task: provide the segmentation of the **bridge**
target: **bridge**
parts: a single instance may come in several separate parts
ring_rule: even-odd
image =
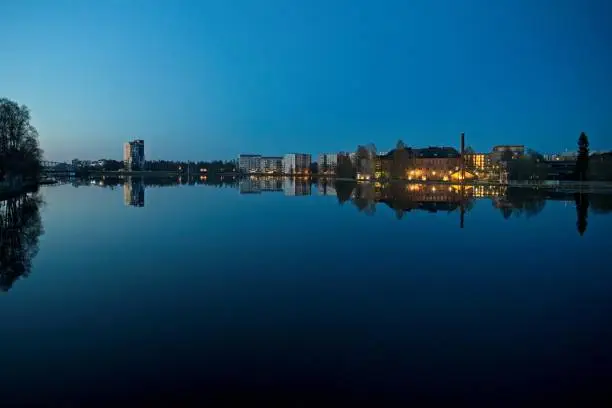
[[[73,174],[77,168],[71,164],[63,162],[46,161],[42,161],[43,171],[42,169],[43,174]]]

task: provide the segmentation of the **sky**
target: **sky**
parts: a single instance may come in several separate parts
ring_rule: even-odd
[[[5,38],[0,44],[0,95],[29,106],[47,160],[122,158],[122,144],[130,139],[144,138],[147,159],[192,160],[231,159],[242,153],[277,155],[292,152],[354,151],[358,144],[374,143],[380,151],[389,151],[400,139],[410,146],[458,145],[460,132],[466,132],[466,143],[478,151],[489,151],[495,144],[524,144],[545,154],[575,148],[580,131],[588,132],[592,150],[612,149],[612,2],[605,0],[223,0],[118,0],[96,1],[0,0],[0,24]]]

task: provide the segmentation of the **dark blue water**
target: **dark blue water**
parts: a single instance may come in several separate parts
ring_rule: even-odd
[[[324,401],[443,401],[491,403],[495,406],[563,397],[590,399],[607,397],[612,361],[612,269],[610,263],[612,220],[608,196],[452,190],[443,196],[437,191],[408,191],[408,187],[325,187],[303,183],[246,181],[240,186],[189,185],[158,187],[135,182],[113,188],[65,185],[42,188],[39,209],[41,231],[28,227],[18,245],[28,245],[20,262],[31,261],[21,272],[4,260],[5,290],[0,297],[0,398],[6,403],[139,403],[226,400],[281,400],[288,404]]]

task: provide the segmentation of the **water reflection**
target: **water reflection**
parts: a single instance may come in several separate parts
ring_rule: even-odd
[[[124,198],[124,202],[126,206],[144,207],[145,203],[145,190],[144,179],[141,177],[128,177],[124,182],[123,188]]]
[[[263,192],[279,192],[283,191],[282,179],[276,178],[256,178],[252,177],[250,178],[246,178],[239,181],[239,190],[240,194],[259,194]]]
[[[0,202],[0,290],[7,292],[18,278],[28,276],[31,270],[32,262],[38,251],[39,236],[44,233],[39,210],[42,201],[38,193],[32,193],[9,199]]]
[[[108,188],[122,187],[125,206],[145,207],[145,188],[186,185],[202,185],[236,189],[241,194],[282,193],[286,196],[307,196],[312,194],[313,183],[319,196],[335,196],[339,204],[343,205],[349,201],[361,213],[370,216],[376,215],[378,206],[382,205],[392,210],[399,221],[405,218],[406,214],[415,211],[458,213],[460,227],[464,227],[466,214],[473,210],[475,200],[490,200],[493,206],[505,220],[515,217],[535,217],[544,210],[547,201],[559,201],[575,206],[577,215],[576,226],[578,232],[582,237],[587,231],[589,210],[599,214],[612,212],[612,195],[595,193],[569,192],[560,190],[488,185],[475,185],[396,183],[360,183],[322,179],[269,177],[247,177],[240,179],[232,176],[228,177],[201,176],[197,177],[183,178],[103,177],[94,179],[72,181],[74,186],[96,186]]]

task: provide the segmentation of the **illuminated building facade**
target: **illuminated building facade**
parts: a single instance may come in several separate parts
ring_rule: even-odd
[[[318,155],[318,170],[319,174],[335,174],[337,169],[338,157],[338,153],[322,153]]]
[[[260,168],[262,173],[267,174],[282,174],[283,169],[282,165],[283,161],[283,157],[261,157],[260,162]]]
[[[284,155],[282,162],[283,168],[283,173],[291,175],[306,175],[310,174],[311,154],[292,153]]]
[[[245,173],[256,173],[260,172],[261,166],[261,155],[251,154],[241,154],[238,158],[238,164],[240,172]]]
[[[459,152],[455,149],[451,147],[429,147],[427,148],[414,150],[414,157],[411,161],[411,165],[406,171],[408,180],[423,181],[431,180],[436,181],[447,181],[457,179],[461,177],[460,171],[461,159]]]
[[[144,180],[140,178],[127,177],[123,184],[124,204],[127,206],[140,207],[144,207],[145,201],[145,191]]]
[[[483,171],[488,168],[490,164],[488,155],[483,153],[467,153],[463,155],[464,159],[464,162],[466,169],[470,169],[479,170]]]
[[[493,147],[492,151],[489,156],[492,163],[498,163],[502,158],[505,152],[508,151],[512,152],[513,158],[517,158],[525,154],[525,145],[498,145]]]
[[[133,140],[135,141],[128,142],[124,144],[124,152],[123,157],[125,170],[130,171],[136,171],[143,170],[145,163],[144,140]]]

